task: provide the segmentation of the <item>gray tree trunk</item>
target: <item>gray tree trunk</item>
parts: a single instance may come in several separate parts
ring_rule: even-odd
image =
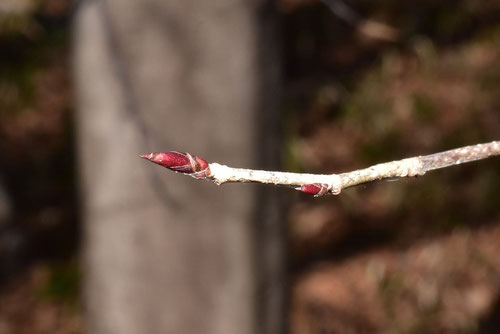
[[[89,0],[81,2],[75,16],[74,49],[79,160],[84,228],[84,250],[85,300],[89,333],[197,333],[279,333],[284,331],[283,275],[284,271],[282,224],[275,190],[256,186],[234,185],[217,186],[178,175],[140,159],[137,155],[153,151],[180,150],[199,155],[208,160],[239,166],[275,168],[279,156],[276,127],[279,93],[279,80],[275,20],[272,9],[266,1],[230,0],[205,1],[183,0]]]

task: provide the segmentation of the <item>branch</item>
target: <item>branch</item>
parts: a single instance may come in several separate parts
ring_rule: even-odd
[[[316,196],[328,194],[338,195],[342,189],[377,180],[419,176],[423,175],[428,171],[483,159],[500,154],[500,141],[494,141],[489,143],[473,145],[429,155],[410,158],[375,165],[367,168],[339,174],[311,174],[268,171],[234,168],[216,163],[210,163],[199,157],[186,153],[175,152],[157,153],[150,153],[141,157],[177,172],[189,175],[195,178],[211,180],[218,185],[229,182],[248,182],[269,184],[292,187],[302,192]]]
[[[340,19],[355,28],[360,33],[367,37],[392,42],[398,41],[399,36],[399,31],[396,29],[386,24],[372,20],[364,19],[344,2],[340,0],[319,0],[323,3]]]

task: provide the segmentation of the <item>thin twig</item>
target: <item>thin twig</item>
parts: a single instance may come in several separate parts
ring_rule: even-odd
[[[496,155],[500,155],[500,141],[494,141],[489,143],[473,145],[429,155],[410,158],[375,165],[367,168],[339,174],[310,174],[255,170],[230,167],[216,163],[208,163],[203,159],[188,153],[173,152],[159,153],[151,153],[142,157],[175,171],[189,175],[199,179],[205,179],[210,180],[219,185],[228,182],[248,182],[269,184],[292,187],[300,191],[317,196],[328,194],[338,195],[343,189],[371,181],[389,178],[397,178],[419,176],[423,175],[428,171],[483,159]]]
[[[372,20],[365,19],[350,7],[343,1],[339,0],[319,0],[329,8],[331,12],[337,16],[341,20],[355,28],[358,32],[367,37],[392,42],[396,42],[399,37],[399,31],[396,29],[386,24]]]

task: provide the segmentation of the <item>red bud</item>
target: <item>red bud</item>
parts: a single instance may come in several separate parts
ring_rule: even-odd
[[[303,192],[307,194],[313,195],[317,197],[326,194],[328,191],[328,185],[326,184],[319,183],[315,183],[313,184],[309,184],[296,188],[296,190]]]
[[[141,157],[151,161],[162,166],[170,169],[174,171],[188,174],[192,174],[193,177],[199,178],[203,178],[207,177],[210,173],[208,162],[203,159],[199,157],[186,153],[172,151],[170,152],[151,153],[146,155],[141,155]]]

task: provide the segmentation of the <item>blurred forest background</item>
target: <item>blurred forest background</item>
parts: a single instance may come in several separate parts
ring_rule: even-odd
[[[406,2],[391,0],[372,1],[360,0],[329,1],[330,6],[311,0],[280,0],[275,4],[281,18],[283,93],[280,121],[283,138],[283,170],[318,173],[346,171],[376,163],[500,139],[500,0],[460,0]],[[288,323],[290,334],[339,333],[496,333],[500,323],[500,178],[498,157],[488,160],[430,173],[421,178],[394,182],[381,182],[349,189],[337,197],[312,198],[287,191],[288,268]],[[86,324],[81,308],[80,223],[76,171],[71,66],[71,3],[66,0],[1,0],[0,11],[0,333],[82,333]]]

